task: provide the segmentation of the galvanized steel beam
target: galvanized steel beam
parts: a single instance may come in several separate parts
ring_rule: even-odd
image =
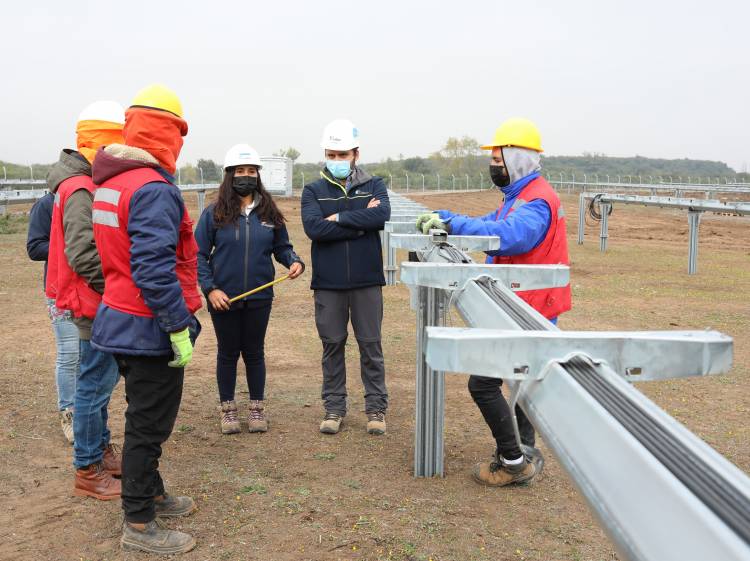
[[[683,377],[725,374],[732,366],[732,338],[715,331],[654,331],[632,332],[558,331],[525,331],[470,328],[432,328],[428,330],[426,357],[430,365],[443,371],[466,372],[483,376],[518,380],[541,379],[550,362],[563,362],[567,356],[582,354],[597,364],[605,364],[628,381],[649,381]],[[488,360],[488,357],[503,357],[502,361]]]

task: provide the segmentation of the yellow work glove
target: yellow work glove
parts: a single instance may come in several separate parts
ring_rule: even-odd
[[[442,230],[446,232],[450,232],[449,226],[440,219],[439,215],[435,214],[434,216],[427,221],[422,223],[421,229],[423,234],[429,234],[429,230]]]
[[[427,222],[432,219],[439,219],[439,215],[436,213],[425,213],[427,214],[422,214],[417,218],[416,225],[417,230],[421,231],[423,224]]]
[[[181,368],[186,366],[191,360],[193,352],[193,346],[190,337],[188,327],[183,330],[178,332],[170,333],[170,339],[174,355],[174,359],[168,363],[168,366],[176,368]]]

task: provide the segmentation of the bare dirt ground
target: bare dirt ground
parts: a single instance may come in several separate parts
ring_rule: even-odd
[[[549,454],[545,473],[528,487],[497,490],[481,488],[469,479],[469,468],[492,453],[491,436],[467,393],[465,375],[449,375],[447,385],[445,479],[414,480],[412,470],[415,332],[405,286],[385,287],[384,343],[391,400],[386,437],[367,436],[355,343],[348,354],[352,406],[344,432],[332,437],[319,434],[320,345],[315,330],[308,275],[279,286],[267,340],[269,434],[220,435],[214,374],[215,337],[205,309],[198,314],[204,328],[187,374],[182,406],[173,436],[166,445],[161,468],[171,492],[192,494],[200,508],[192,517],[169,524],[195,534],[199,544],[184,560],[603,560],[617,559],[612,547],[561,468]],[[687,276],[687,219],[683,212],[618,206],[610,221],[610,250],[600,254],[596,226],[588,227],[586,245],[575,245],[576,196],[564,196],[569,222],[574,309],[561,320],[562,329],[719,329],[735,338],[735,366],[727,376],[643,384],[638,388],[746,472],[750,469],[750,236],[750,219],[705,215],[701,225],[698,275]],[[53,372],[55,346],[41,291],[41,264],[28,262],[24,250],[25,231],[0,236],[0,296],[2,347],[0,361],[0,559],[67,560],[150,560],[149,555],[123,554],[119,548],[121,514],[118,501],[104,503],[72,496],[71,447],[64,443],[58,423]],[[486,213],[498,203],[497,192],[416,196],[434,209],[448,207],[472,214]],[[298,199],[281,202],[290,220],[290,233],[297,250],[309,263],[309,244],[300,226]],[[113,397],[110,415],[115,442],[122,441],[124,400],[121,384]],[[238,399],[243,408],[248,400],[244,380],[240,378]]]

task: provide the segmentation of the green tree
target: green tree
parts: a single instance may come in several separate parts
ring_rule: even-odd
[[[180,167],[180,171],[179,178],[182,184],[195,184],[200,183],[200,179],[198,170],[194,165],[190,164],[185,165]]]
[[[453,137],[449,137],[442,149],[430,157],[441,174],[447,176],[452,175],[462,179],[465,174],[474,175],[478,168],[478,164],[481,157],[480,143],[475,139],[468,136],[464,136],[461,138]]]
[[[222,172],[221,168],[211,159],[199,159],[196,166],[198,169],[198,175],[200,180],[200,170],[203,170],[203,180],[206,182],[218,182],[221,180]]]
[[[301,154],[299,151],[292,147],[289,147],[285,149],[280,149],[272,155],[279,157],[286,157],[290,159],[294,162],[298,159]]]

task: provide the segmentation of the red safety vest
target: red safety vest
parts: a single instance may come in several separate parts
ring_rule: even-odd
[[[85,174],[71,177],[61,182],[55,195],[54,206],[51,224],[46,291],[47,296],[56,300],[55,304],[57,308],[71,311],[74,317],[85,317],[94,320],[98,306],[102,299],[101,295],[91,288],[85,280],[72,270],[68,262],[65,252],[66,247],[63,223],[64,219],[65,206],[69,198],[74,192],[84,189],[93,194],[96,187],[91,178]]]
[[[564,210],[556,193],[543,177],[537,177],[524,187],[509,210],[506,218],[519,207],[533,200],[542,199],[548,204],[551,212],[551,221],[547,234],[543,240],[537,247],[526,253],[512,256],[497,256],[493,258],[493,262],[499,264],[558,264],[569,265],[569,260],[566,231],[566,222]],[[519,291],[515,293],[549,320],[572,308],[570,284],[564,287],[525,291]],[[501,209],[497,210],[496,221],[500,216]]]
[[[116,310],[141,317],[154,317],[153,313],[144,300],[140,290],[133,281],[130,263],[131,241],[127,230],[131,197],[144,185],[154,182],[169,183],[155,169],[143,167],[123,172],[105,181],[97,187],[93,206],[95,239],[100,252],[105,280],[104,304]],[[201,308],[201,300],[197,285],[197,257],[198,247],[193,234],[192,223],[186,207],[184,209],[176,252],[175,272],[182,289],[183,297],[190,314]]]

